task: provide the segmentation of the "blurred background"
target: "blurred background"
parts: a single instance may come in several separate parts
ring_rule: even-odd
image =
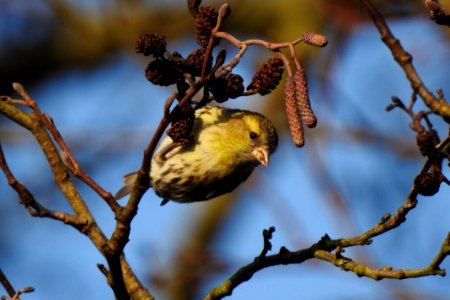
[[[424,161],[415,144],[415,135],[409,128],[409,118],[400,110],[384,111],[393,94],[408,103],[411,96],[411,89],[402,70],[394,61],[359,1],[339,0],[230,1],[232,12],[223,29],[241,39],[256,38],[277,42],[293,40],[308,31],[327,35],[329,42],[325,49],[301,44],[296,47],[300,61],[308,74],[311,102],[319,121],[317,129],[307,129],[305,148],[298,149],[292,144],[285,117],[282,87],[269,96],[251,96],[228,101],[226,106],[256,110],[266,115],[276,124],[281,142],[268,169],[258,168],[247,182],[230,195],[207,202],[183,205],[172,203],[160,208],[160,200],[149,190],[141,202],[125,252],[128,260],[138,276],[158,299],[199,299],[260,253],[263,245],[262,230],[271,226],[276,228],[272,242],[274,254],[282,245],[293,251],[308,247],[326,233],[335,238],[358,235],[377,223],[386,212],[393,213],[404,201]],[[185,0],[100,0],[96,1],[54,0],[0,0],[0,95],[13,95],[11,82],[21,82],[46,113],[50,114],[83,168],[104,188],[114,194],[121,186],[121,177],[139,167],[143,152],[162,115],[162,105],[173,89],[151,85],[143,76],[148,59],[133,52],[134,44],[138,34],[151,31],[166,36],[169,50],[186,55],[196,48],[193,31],[193,19],[187,11]],[[47,219],[32,218],[20,204],[2,174],[0,178],[0,266],[16,289],[32,285],[36,290],[21,299],[113,299],[113,294],[95,264],[105,262],[89,240],[69,226]],[[432,277],[397,281],[360,278],[317,259],[299,265],[279,266],[260,271],[249,281],[235,289],[230,299],[450,299],[449,277]],[[429,264],[438,251],[450,227],[449,188],[443,184],[439,193],[431,198],[420,197],[418,205],[401,227],[376,238],[371,246],[346,249],[345,255],[373,267],[420,268]],[[431,22],[423,2],[407,0],[389,1],[373,1],[387,20],[394,34],[414,57],[414,64],[427,87],[433,91],[440,87],[449,98],[450,58],[449,28]],[[0,115],[0,140],[12,171],[33,193],[42,204],[51,209],[68,211],[69,207],[53,183],[47,163],[31,134]],[[76,182],[83,196],[106,234],[111,234],[115,219],[106,204],[82,183]],[[254,72],[270,55],[264,48],[251,48],[235,70],[249,83]],[[447,134],[447,125],[438,118],[430,117],[441,138]],[[230,59],[237,50],[222,41]],[[203,1],[218,8],[221,1]],[[441,267],[450,269],[450,261],[446,260]],[[415,108],[425,109],[419,100]],[[0,296],[7,293],[0,287]],[[449,1],[441,1],[449,8]]]

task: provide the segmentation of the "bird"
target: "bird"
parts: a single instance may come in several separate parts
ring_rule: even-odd
[[[269,166],[269,156],[275,152],[278,142],[278,137],[276,129],[269,119],[259,113],[246,110],[234,109],[217,106],[205,106],[195,111],[195,117],[192,129],[192,138],[182,145],[173,147],[172,139],[168,136],[163,139],[151,160],[150,177],[150,184],[156,194],[163,199],[161,205],[171,201],[182,203],[188,203],[209,200],[232,191],[248,178],[258,165]],[[114,197],[118,199],[130,193],[137,177],[137,172],[126,175],[123,179],[125,185]]]

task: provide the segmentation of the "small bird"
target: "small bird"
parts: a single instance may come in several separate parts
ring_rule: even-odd
[[[160,205],[166,204],[170,200],[182,203],[187,203],[208,200],[230,192],[249,177],[255,167],[261,164],[267,168],[269,164],[269,156],[276,151],[278,140],[276,129],[266,117],[258,113],[245,110],[231,109],[220,107],[205,106],[195,111],[195,118],[192,133],[192,139],[181,146],[172,147],[172,139],[168,136],[162,141],[151,162],[150,181],[152,188],[158,196],[164,199]],[[131,192],[136,178],[136,172],[125,176],[123,180],[125,185],[116,195],[116,200]]]

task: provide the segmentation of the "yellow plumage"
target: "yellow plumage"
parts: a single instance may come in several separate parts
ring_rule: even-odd
[[[169,136],[165,138],[157,150],[152,162],[150,176],[152,186],[156,194],[162,198],[180,202],[191,202],[211,199],[231,191],[247,178],[258,164],[268,165],[268,157],[276,150],[277,142],[277,134],[275,128],[269,120],[260,114],[248,111],[222,108],[223,107],[204,107],[196,111],[193,129],[193,139],[186,144],[175,148],[167,152],[172,142]],[[125,193],[129,191],[134,181],[134,174],[125,179],[128,187]]]

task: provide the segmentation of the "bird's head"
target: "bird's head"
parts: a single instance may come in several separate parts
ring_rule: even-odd
[[[267,168],[269,164],[269,156],[276,151],[278,141],[278,137],[274,126],[268,119],[257,113],[247,112],[242,115],[242,125],[239,131],[239,141],[244,149],[241,153],[244,159],[250,160],[261,164]]]
[[[205,107],[198,114],[199,119],[197,125],[203,128],[200,132],[203,136],[198,140],[204,140],[207,145],[211,153],[218,157],[224,169],[229,165],[233,165],[239,162],[239,164],[255,166],[262,163],[266,168],[269,164],[269,156],[277,149],[278,139],[276,129],[268,119],[259,113],[244,110],[232,109],[226,109],[219,107]]]

